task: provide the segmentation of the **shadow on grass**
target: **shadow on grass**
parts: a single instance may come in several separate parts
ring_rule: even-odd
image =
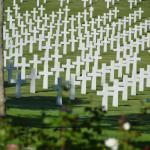
[[[147,146],[150,146],[150,138],[146,139],[149,134],[149,138],[150,136],[150,114],[130,114],[125,116],[125,121],[130,122],[131,126],[131,131],[135,131],[140,134],[139,139],[138,141],[134,141],[133,144],[134,145],[139,148],[141,149],[145,148],[145,149],[148,150],[150,150],[149,147]],[[119,123],[124,116],[120,116],[116,115],[117,116],[106,116],[103,118],[102,125],[102,129],[110,133],[111,136],[118,136],[119,127],[120,129]],[[145,136],[143,141],[143,135],[145,135],[146,133],[146,138]],[[146,149],[146,146],[147,148],[149,149]],[[113,131],[115,132],[112,132]]]
[[[16,83],[10,83],[6,81],[4,83],[4,87],[6,88],[15,87],[16,85]],[[25,86],[30,84],[28,83],[24,81],[24,83],[20,86]]]
[[[140,113],[142,114],[130,114],[125,116],[125,119],[126,121],[131,123],[131,126],[133,130],[135,129],[137,131],[141,133],[145,133],[150,134],[150,114],[144,114]],[[103,119],[103,125],[102,125],[104,129],[110,130],[114,130],[118,129],[119,125],[119,122],[122,116],[115,115],[117,116],[105,116]]]
[[[19,99],[17,99],[13,97],[9,97],[7,101],[6,102],[6,107],[9,112],[9,108],[20,109],[19,111],[30,110],[35,110],[43,112],[49,110],[68,111],[67,109],[71,110],[74,107],[83,107],[83,110],[85,105],[91,103],[86,99],[77,99],[74,101],[70,101],[68,97],[63,97],[63,106],[59,107],[61,106],[56,105],[56,97],[40,96],[32,96],[28,97],[23,97]],[[138,130],[142,132],[145,132],[150,133],[150,114],[144,114],[140,113],[142,114],[132,114],[126,115],[126,117],[127,121],[131,122],[132,125]],[[115,130],[118,126],[118,121],[120,117],[119,115],[112,115],[110,116],[105,116],[103,119],[104,126],[103,127],[111,130]],[[39,118],[34,117],[31,113],[31,117],[27,118],[25,118],[25,120],[29,120],[30,123],[31,121],[31,126],[33,122],[38,122],[38,120]],[[15,113],[10,116],[11,118],[11,116],[15,118],[15,117]],[[16,118],[19,119],[19,118],[22,119],[21,116],[17,116]],[[52,115],[51,115],[50,118],[54,116]],[[32,118],[31,120],[29,119]],[[24,120],[24,117],[23,118]]]
[[[39,117],[29,117],[31,118],[27,117],[19,116],[7,115],[7,118],[10,119],[11,119],[11,124],[16,127],[25,127],[25,128],[29,127],[33,128],[31,127],[42,128],[46,125],[43,124],[43,121],[44,115],[41,114],[41,117],[37,116]]]
[[[56,103],[56,97],[40,96],[32,96],[28,97],[24,97],[17,99],[13,97],[9,97],[7,101],[6,100],[6,105],[7,109],[12,108],[26,109],[35,110],[41,110],[56,109],[60,108]],[[73,101],[69,100],[69,98],[67,97],[63,97],[62,99],[64,107],[65,106],[67,106],[80,105],[89,103],[89,101],[84,99],[85,100],[81,99],[83,100],[80,99],[77,99]]]
[[[17,85],[14,83],[8,83],[6,80],[4,83],[4,87],[7,88],[11,87],[15,87]]]
[[[89,103],[90,102],[85,99],[77,99],[76,102],[72,103],[68,98],[69,97],[63,97],[63,102],[64,106],[60,107],[56,105],[56,97],[41,97],[32,96],[30,97],[23,97],[20,99],[16,99],[12,97],[10,97],[7,101],[6,105],[8,109],[11,108],[17,108],[23,110],[21,111],[28,110],[39,110],[41,111],[41,115],[37,116],[32,116],[32,114],[31,113],[30,117],[21,115],[14,116],[16,115],[14,114],[8,116],[12,121],[12,125],[17,126],[42,128],[49,128],[53,129],[53,127],[49,127],[45,126],[43,122],[43,118],[47,117],[52,119],[53,120],[57,119],[59,116],[59,112],[56,116],[56,114],[45,114],[45,110],[58,110],[58,112],[64,111],[64,110],[70,113],[71,111],[70,107],[78,107],[83,107],[82,105]],[[140,133],[149,134],[150,134],[150,114],[145,114],[139,113],[137,114],[129,114],[125,116],[126,121],[127,121],[131,123],[131,129],[136,131]],[[119,115],[111,115],[107,116],[107,115],[102,118],[102,123],[101,125],[102,129],[112,133],[113,130],[116,134],[119,128],[119,123],[121,116]],[[141,148],[142,148],[150,143],[146,141],[138,141],[138,142],[134,144]],[[82,122],[83,119],[89,119],[87,118],[80,118]]]
[[[17,126],[34,127],[43,127],[43,123],[42,121],[45,116],[45,111],[50,110],[57,110],[58,112],[65,111],[70,113],[71,111],[72,113],[72,107],[81,107],[81,106],[89,103],[89,101],[85,99],[77,99],[74,101],[69,100],[69,98],[67,97],[63,97],[63,106],[58,106],[56,103],[56,97],[40,96],[31,96],[29,97],[23,97],[19,99],[17,99],[13,97],[9,97],[7,101],[6,102],[6,109],[8,112],[10,108],[19,109],[19,111],[30,110],[40,111],[41,113],[41,115],[35,116],[31,114],[29,117],[24,115],[23,113],[20,115],[16,115],[15,113],[7,115],[7,117],[11,119],[13,124],[13,125]],[[57,116],[52,114],[50,115],[46,115],[47,117],[52,118],[56,118],[60,116]]]

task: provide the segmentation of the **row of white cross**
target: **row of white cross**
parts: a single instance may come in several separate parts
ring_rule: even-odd
[[[50,64],[48,62],[52,61],[56,62],[54,66],[54,68],[56,68],[60,67],[60,64],[57,63],[58,59],[57,61],[53,61],[57,58],[53,58],[53,56],[49,56],[49,50],[46,50],[44,56],[39,59],[37,55],[34,55],[33,59],[29,61],[29,63],[26,62],[26,58],[21,56],[22,55],[17,55],[20,53],[16,52],[12,57],[11,55],[11,60],[13,57],[14,61],[14,66],[18,68],[19,67],[21,68],[22,74],[22,79],[25,79],[25,76],[26,68],[30,67],[32,65],[33,69],[34,67],[37,73],[38,71],[38,65],[43,64],[47,67],[45,70],[49,67],[46,65]],[[141,39],[137,38],[135,42],[134,42],[131,40],[130,44],[125,44],[122,46],[117,48],[116,51],[116,60],[119,60],[121,55],[122,52],[124,60],[128,55],[127,55],[129,52],[129,56],[133,56],[134,51],[135,52],[138,54],[139,52],[140,46],[142,51],[145,50],[146,47],[150,47],[150,36],[149,32],[146,36],[142,36],[142,38]],[[80,73],[80,67],[81,65],[85,67],[87,72],[89,71],[89,65],[91,62],[97,65],[98,68],[98,60],[101,59],[100,54],[100,53],[97,49],[97,52],[96,50],[93,56],[90,51],[87,55],[87,53],[84,53],[84,55],[81,55],[79,60],[77,56],[77,60],[71,63],[71,60],[68,59],[67,63],[66,61],[66,65],[62,65],[63,67],[71,70],[71,68],[76,68],[76,75],[79,75]],[[66,72],[66,80],[70,79],[69,78],[69,74],[71,73]],[[4,63],[6,66],[6,58],[7,60],[6,50],[4,54],[5,58],[5,63]],[[20,64],[18,61],[18,60],[20,57],[22,61]],[[48,72],[48,71],[44,71],[43,73],[43,77],[45,75],[44,72]],[[57,56],[57,55],[54,57],[61,57],[61,55]],[[59,69],[54,72],[60,71]],[[136,51],[133,50],[136,48]],[[54,83],[56,84],[57,81]],[[8,59],[10,59],[9,56]],[[63,66],[68,66],[66,67]],[[42,73],[41,70],[40,72]],[[57,76],[56,79],[57,80]],[[63,72],[63,69],[62,70]]]
[[[133,7],[133,6],[137,6],[138,4],[139,3],[143,1],[144,0],[128,0],[129,6],[131,10]]]
[[[110,9],[111,4],[112,6],[115,5],[116,2],[119,2],[119,0],[106,0],[104,1],[108,4],[106,4],[108,9],[109,7]]]
[[[57,104],[62,105],[62,100],[60,92],[61,90],[60,86],[61,82],[60,77],[62,73],[65,74],[65,80],[70,82],[70,99],[75,99],[75,85],[81,85],[81,94],[86,94],[86,88],[87,80],[91,85],[91,90],[96,90],[97,95],[103,96],[102,105],[107,111],[108,107],[108,97],[113,95],[113,106],[118,106],[118,92],[123,91],[123,99],[127,100],[128,87],[132,87],[131,95],[136,95],[136,86],[135,84],[139,82],[139,90],[143,92],[145,85],[143,79],[146,78],[146,86],[149,87],[150,70],[148,65],[145,71],[142,67],[137,74],[137,62],[141,60],[138,56],[140,50],[144,51],[145,49],[150,47],[150,34],[146,32],[150,31],[150,20],[146,19],[142,22],[131,27],[133,24],[142,19],[142,9],[140,8],[132,13],[127,17],[119,18],[116,23],[113,19],[117,19],[117,15],[119,11],[116,7],[103,15],[93,18],[91,9],[88,10],[84,4],[85,8],[83,12],[79,12],[78,15],[69,15],[70,8],[67,5],[64,9],[60,8],[57,12],[52,11],[51,15],[44,13],[45,9],[41,4],[39,8],[34,8],[32,12],[27,11],[23,14],[19,13],[20,7],[16,3],[11,11],[10,7],[6,10],[7,16],[7,20],[3,28],[4,33],[3,36],[5,41],[4,64],[8,71],[8,81],[12,82],[12,69],[19,69],[22,71],[17,74],[17,80],[15,81],[17,84],[16,89],[17,97],[21,96],[20,89],[21,85],[25,79],[31,79],[30,92],[35,94],[36,88],[36,80],[43,78],[43,88],[48,90],[49,84],[49,76],[54,76],[54,84],[59,85],[57,89],[58,93]],[[110,61],[110,66],[103,62],[100,69],[99,62],[102,60],[103,54],[111,50],[116,52],[115,60]],[[71,54],[77,53],[76,60],[72,60],[68,57],[65,63],[60,63],[64,56],[68,54],[68,45],[71,50]],[[28,61],[25,56],[26,53],[33,54],[34,52],[33,58]],[[98,91],[97,84],[103,87],[103,91]],[[108,83],[105,77],[109,74],[110,78]],[[31,70],[31,75],[26,75],[27,70]],[[12,12],[15,12],[16,19],[13,18]],[[126,71],[126,75],[123,75],[123,71],[124,67]],[[109,82],[113,81],[113,86],[109,86]],[[37,55],[39,52],[43,54],[43,57]],[[88,13],[90,15],[91,21],[88,20]],[[123,78],[123,81],[119,81],[117,78]],[[119,73],[115,78],[115,71]],[[28,45],[29,45],[29,50],[25,50]],[[100,83],[97,82],[97,79],[101,79]],[[44,66],[40,70],[39,66]],[[92,0],[88,2],[92,4]],[[74,75],[72,72],[75,70]],[[131,67],[133,68],[131,73]]]
[[[139,3],[143,1],[141,0],[128,0],[130,10],[131,8],[132,10],[133,6],[137,6],[138,4]],[[114,4],[117,2],[119,2],[119,0],[105,0],[107,6],[105,7],[110,8],[110,6],[116,5]],[[87,0],[83,0],[85,1]]]
[[[6,39],[6,48],[8,48],[13,49],[11,41],[12,43],[13,38],[15,38],[15,45],[14,43],[15,49],[19,44],[21,53],[22,55],[23,51],[23,46],[27,45],[29,42],[30,46],[29,51],[31,54],[33,51],[33,47],[34,43],[39,42],[39,51],[41,51],[43,46],[42,45],[42,41],[43,43],[46,39],[47,40],[50,42],[46,43],[46,46],[44,47],[51,49],[53,45],[55,47],[55,43],[54,45],[51,44],[50,46],[51,40],[53,40],[55,38],[58,40],[55,42],[59,44],[59,38],[61,36],[63,37],[63,41],[61,43],[60,41],[60,45],[64,44],[64,49],[63,53],[66,54],[67,49],[67,45],[70,44],[72,48],[71,51],[74,52],[76,42],[79,41],[79,50],[81,47],[82,40],[86,39],[86,48],[90,47],[89,46],[89,39],[93,37],[94,41],[94,45],[96,42],[98,34],[100,36],[100,40],[103,40],[103,42],[101,43],[105,44],[104,48],[106,52],[106,46],[108,42],[107,39],[109,37],[111,30],[112,32],[112,40],[113,40],[116,28],[118,25],[118,31],[120,31],[122,27],[121,28],[122,23],[120,22],[124,21],[123,26],[124,30],[126,27],[127,20],[125,17],[123,20],[119,20],[118,23],[113,22],[112,24],[112,28],[111,29],[109,23],[105,28],[101,26],[101,28],[97,30],[94,30],[95,27],[93,26],[91,30],[92,30],[91,35],[87,26],[92,26],[93,23],[95,23],[94,20],[90,23],[92,24],[84,24],[80,26],[80,25],[76,28],[80,29],[78,31],[78,35],[76,38],[75,35],[77,31],[73,26],[71,29],[67,29],[71,32],[67,32],[63,31],[63,32],[59,33],[58,32],[61,26],[61,23],[55,24],[57,25],[55,34],[53,34],[54,27],[54,26],[51,25],[53,28],[50,28],[50,32],[48,32],[48,36],[45,36],[46,33],[45,32],[49,29],[45,29],[45,26],[42,26],[42,28],[34,27],[35,30],[31,31],[32,29],[30,25],[26,28],[25,26],[24,24],[20,25],[21,29],[21,33],[19,34],[19,29],[15,24],[11,25],[13,24],[10,25],[12,33],[11,37],[8,36],[10,36],[8,32],[8,30],[6,30],[6,26],[4,26],[4,39]],[[71,39],[72,40],[67,41],[67,35],[70,33]],[[131,41],[132,30],[129,30],[130,38]],[[120,38],[120,34],[117,34],[115,40],[116,38],[119,42],[118,38]],[[104,32],[106,32],[106,35],[104,41],[103,38]],[[83,29],[87,32],[83,34],[81,30],[82,29]],[[21,38],[20,35],[24,35],[24,39]],[[22,28],[22,26],[25,27],[25,32]],[[123,34],[127,34],[125,29]],[[134,36],[137,36],[137,32],[135,32]],[[39,38],[37,40],[37,34],[39,34]],[[66,24],[64,24],[64,28],[66,28]],[[40,35],[40,31],[38,30],[42,30],[42,32]],[[95,32],[97,31],[100,33],[99,34]],[[134,30],[138,30],[136,27]],[[142,31],[141,29],[140,34]],[[83,36],[84,38],[84,39],[82,38]],[[11,23],[11,18],[10,21]],[[135,21],[137,20],[136,18]],[[65,34],[62,33],[64,33],[65,32]],[[20,38],[20,42],[19,40]],[[11,44],[11,48],[10,46]]]
[[[144,70],[144,68],[141,68],[139,72],[139,74],[133,74],[132,77],[129,77],[126,75],[123,76],[123,81],[121,82],[120,83],[118,79],[115,79],[113,82],[113,86],[109,86],[108,83],[104,83],[103,86],[103,90],[101,91],[97,91],[97,95],[99,95],[103,97],[102,100],[102,106],[105,111],[109,110],[108,109],[108,97],[111,96],[113,97],[112,104],[113,107],[118,107],[119,96],[119,92],[122,92],[122,98],[123,100],[127,100],[128,98],[128,87],[131,87],[131,95],[135,96],[137,92],[137,82],[139,86],[138,92],[139,91],[144,91],[144,86],[145,88],[144,82],[146,78],[146,87],[150,87],[150,65],[148,65],[147,68],[147,70]]]

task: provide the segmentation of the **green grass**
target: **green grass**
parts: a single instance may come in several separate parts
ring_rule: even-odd
[[[54,79],[53,77],[49,79],[49,90],[42,90],[42,80],[38,80],[36,85],[37,89],[36,94],[29,94],[29,79],[22,87],[22,99],[15,99],[15,85],[6,85],[7,107],[7,115],[14,119],[17,125],[22,124],[22,119],[26,119],[23,124],[26,126],[37,127],[41,124],[41,113],[44,111],[48,116],[53,117],[58,117],[60,108],[55,104],[56,98],[56,92],[53,85]],[[115,133],[118,125],[118,119],[120,115],[126,115],[128,120],[133,124],[133,128],[140,132],[142,135],[139,142],[150,142],[150,115],[145,115],[141,114],[141,110],[142,106],[141,101],[146,98],[150,98],[150,88],[145,88],[144,92],[137,92],[137,96],[130,96],[130,90],[128,101],[122,101],[120,92],[119,99],[119,107],[114,109],[111,105],[112,101],[111,97],[109,100],[109,110],[105,117],[103,122],[104,126],[104,136],[115,136],[122,133]],[[90,106],[94,107],[97,106],[101,107],[101,97],[97,96],[95,91],[90,91],[90,83],[88,83],[87,94],[82,96],[80,93],[80,86],[76,88],[76,96],[77,102],[73,103],[70,102],[68,96],[68,92],[64,90],[63,93],[63,102],[65,106],[72,108],[74,112],[78,114],[82,117],[86,116],[84,109],[86,106]],[[121,0],[115,5],[120,9],[119,17],[127,16],[134,10],[138,9],[139,6],[143,8],[144,12],[142,21],[150,16],[150,0],[144,0],[136,7],[132,11],[128,9],[127,0]],[[109,12],[104,4],[104,0],[93,0],[94,12],[94,16],[101,15],[105,12]],[[69,7],[71,10],[70,15],[79,12],[83,11],[82,4],[80,0],[71,0]],[[54,0],[47,0],[48,2],[43,6],[47,9],[45,12],[49,14],[53,11],[57,11],[59,9],[59,5],[58,1]],[[147,64],[150,64],[150,54],[146,51],[138,53],[142,60],[138,64],[138,68],[142,67],[146,68]],[[100,60],[99,65],[103,63],[110,64],[110,60],[115,60],[115,54],[112,50],[107,53],[102,53],[102,60]],[[27,0],[22,4],[18,4],[21,8],[20,12],[22,13],[27,10],[31,11],[36,4],[35,1]],[[63,63],[65,63],[67,58],[72,58],[70,59],[75,60],[76,56],[81,54],[79,52],[75,53],[70,52],[60,60]],[[28,60],[34,55],[28,53],[28,46],[25,46],[24,49],[25,53],[24,53]],[[12,7],[12,1],[5,0],[5,10],[8,6]],[[43,56],[43,52],[38,53],[37,48],[38,44],[34,44],[34,52],[39,54],[39,56]],[[5,80],[7,80],[7,74],[5,71]],[[40,66],[39,68],[41,69],[44,67]],[[64,78],[64,74],[60,75]],[[54,51],[52,49],[51,55]],[[102,88],[97,85],[99,89]],[[14,73],[14,77],[17,75]],[[68,46],[68,51],[70,48]],[[53,65],[53,62],[50,63]],[[27,71],[30,72],[30,69]],[[59,49],[62,50],[62,48]]]

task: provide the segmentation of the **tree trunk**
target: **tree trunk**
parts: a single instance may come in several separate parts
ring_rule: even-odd
[[[4,1],[2,0],[0,0],[0,117],[6,116],[5,115],[5,96],[4,92],[5,94],[4,89],[4,65],[3,50],[3,23],[4,19],[3,21],[4,16],[3,18],[4,12]]]

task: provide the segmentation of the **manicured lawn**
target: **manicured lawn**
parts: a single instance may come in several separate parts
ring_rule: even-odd
[[[7,115],[14,119],[15,125],[22,125],[34,127],[40,127],[41,123],[41,113],[45,112],[44,113],[50,117],[59,117],[59,113],[60,107],[56,106],[56,92],[54,86],[54,77],[49,79],[49,90],[42,90],[42,80],[37,80],[37,90],[36,94],[29,94],[29,89],[30,83],[29,79],[22,87],[22,98],[18,99],[15,98],[15,85],[11,85],[6,83],[7,109]],[[142,105],[141,101],[147,98],[150,98],[150,88],[145,88],[144,92],[137,92],[137,96],[130,96],[130,89],[129,92],[129,96],[128,101],[122,101],[120,92],[119,99],[119,108],[114,108],[111,106],[112,102],[112,98],[109,99],[109,110],[106,114],[104,120],[103,119],[104,136],[116,136],[122,133],[116,133],[116,129],[118,128],[118,120],[120,115],[126,115],[127,118],[131,123],[134,129],[140,132],[142,135],[138,140],[142,143],[150,142],[150,115],[148,114],[144,115],[141,113]],[[63,100],[64,106],[71,108],[73,112],[78,114],[82,117],[88,116],[84,111],[85,106],[93,106],[91,107],[101,106],[101,97],[96,96],[96,91],[90,91],[90,83],[88,83],[87,94],[85,95],[80,95],[80,85],[76,89],[76,102],[70,102],[67,91],[63,90]],[[150,17],[150,0],[145,0],[131,11],[129,10],[127,0],[121,0],[115,5],[120,9],[119,17],[128,16],[129,13],[132,12],[140,7],[145,11],[143,15],[143,20]],[[105,12],[109,12],[104,4],[104,0],[93,0],[94,12],[94,16],[101,15]],[[140,52],[139,57],[141,57],[141,62],[138,63],[138,70],[142,67],[146,68],[147,65],[150,64],[150,52],[149,54],[147,50]],[[79,12],[83,11],[82,4],[81,0],[69,0],[72,2],[68,5],[71,10],[70,14],[77,14]],[[47,4],[43,6],[46,8],[45,12],[49,14],[53,11],[57,11],[59,9],[59,5],[58,0],[47,0]],[[115,60],[115,53],[111,50],[106,53],[102,53],[102,60],[100,60],[99,65],[105,62],[110,65],[110,60]],[[36,5],[35,1],[27,0],[20,5],[21,9],[21,14],[27,10],[31,11]],[[72,58],[70,59],[75,60],[77,55],[81,55],[79,51],[73,53],[70,52],[60,60],[63,63],[65,63],[67,58]],[[24,55],[29,59],[33,58],[33,54],[28,54],[28,46],[24,46]],[[38,52],[37,48],[38,44],[34,44],[34,53],[40,55],[38,56],[43,56],[44,52]],[[12,1],[5,0],[5,10],[8,6],[12,7]],[[7,74],[5,71],[5,80],[7,80]],[[97,86],[100,91],[100,87],[98,83],[97,81]],[[61,75],[64,80],[64,74],[61,74]],[[40,66],[39,68],[41,69],[44,67]],[[26,71],[30,73],[30,69]],[[53,54],[54,50],[50,53]],[[108,80],[107,83],[111,84]],[[16,75],[14,72],[14,78]],[[52,62],[51,66],[54,64]],[[69,52],[69,46],[68,49]],[[59,49],[62,50],[62,48]]]

